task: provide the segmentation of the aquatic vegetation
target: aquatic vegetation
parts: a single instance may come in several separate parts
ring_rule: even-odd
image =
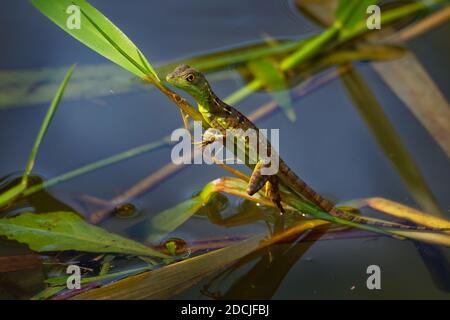
[[[95,225],[110,215],[125,216],[135,213],[136,207],[127,207],[127,203],[182,167],[169,164],[104,205],[90,216],[88,222],[74,212],[21,213],[12,217],[6,215],[17,202],[57,184],[170,144],[169,137],[109,157],[33,185],[28,181],[38,149],[72,75],[72,66],[59,88],[43,122],[21,181],[18,185],[0,194],[0,235],[27,245],[35,252],[62,252],[73,250],[83,254],[92,253],[106,254],[90,260],[100,271],[89,270],[83,278],[83,286],[88,291],[74,298],[166,298],[178,293],[198,282],[203,277],[222,270],[214,281],[231,273],[249,262],[262,259],[253,269],[264,279],[268,272],[279,276],[268,290],[259,292],[261,298],[270,297],[292,265],[306,250],[300,246],[290,248],[276,247],[282,242],[316,228],[321,236],[328,233],[335,234],[349,227],[372,233],[403,239],[410,239],[450,247],[450,235],[446,232],[419,231],[377,227],[345,220],[334,217],[301,197],[283,189],[282,194],[288,213],[286,221],[281,221],[272,201],[261,191],[250,197],[246,191],[248,177],[245,173],[229,167],[223,168],[236,177],[221,177],[206,184],[198,194],[158,213],[131,227],[143,229],[144,244],[109,232]],[[364,20],[367,6],[378,2],[373,0],[355,1],[340,0],[333,21],[327,24],[323,23],[324,31],[302,40],[284,40],[268,39],[265,43],[199,56],[154,68],[141,51],[120,29],[85,0],[32,0],[33,5],[62,29],[93,50],[162,92],[181,110],[183,124],[189,129],[189,120],[202,121],[204,127],[209,128],[197,109],[167,86],[163,79],[175,64],[186,62],[205,72],[218,72],[230,67],[236,68],[248,83],[225,99],[227,103],[234,104],[258,90],[268,91],[274,102],[257,110],[249,117],[253,120],[262,117],[279,107],[291,122],[297,118],[293,102],[308,89],[332,78],[340,77],[356,108],[382,150],[389,156],[395,151],[396,156],[390,160],[416,200],[426,213],[382,198],[375,198],[351,201],[340,208],[356,217],[363,215],[356,210],[366,205],[399,219],[398,226],[407,223],[433,228],[449,228],[450,222],[437,216],[442,214],[422,175],[369,87],[353,66],[354,61],[375,61],[395,60],[406,55],[408,50],[398,45],[372,42]],[[267,227],[267,231],[229,245],[225,243],[221,249],[206,253],[208,247],[200,249],[192,254],[188,244],[182,240],[167,237],[194,216],[215,224],[229,227],[259,223]],[[417,1],[391,9],[383,17],[382,23],[388,25],[412,14],[428,10],[431,5],[444,5],[447,1]],[[61,275],[60,269],[50,268],[46,289],[33,298],[46,299],[64,291],[68,275]],[[85,24],[81,30],[73,30],[67,27],[65,8],[72,4],[79,5]],[[118,271],[111,265],[116,256],[132,256],[146,265]],[[220,216],[229,207],[219,196],[224,194],[241,199],[242,203],[230,218]],[[236,292],[249,287],[249,281],[243,277],[224,296],[234,297]],[[127,278],[106,286],[101,285],[121,278]],[[428,122],[427,127],[433,132],[434,126]],[[164,239],[162,247],[153,246]],[[446,138],[437,138],[444,146]],[[368,221],[384,220],[365,217]],[[254,297],[249,288],[247,297]],[[163,267],[154,271],[156,264]],[[213,297],[222,297],[212,292]],[[269,264],[270,268],[260,271]]]
[[[37,136],[33,147],[25,170],[22,177],[20,184],[14,187],[0,195],[0,208],[8,204],[23,193],[27,187],[28,182],[28,178],[33,167],[38,150],[44,136],[57,109],[62,96],[67,85],[73,72],[74,66],[72,66],[68,71],[55,96],[48,110],[45,118],[41,126],[41,128]]]
[[[43,214],[37,214],[29,212],[25,212],[13,217],[0,219],[0,234],[12,240],[28,244],[32,250],[39,252],[46,252],[72,250],[91,252],[107,252],[143,256],[151,256],[163,258],[168,258],[157,251],[133,241],[127,239],[107,232],[103,229],[85,222],[83,218],[72,212],[54,212]]]

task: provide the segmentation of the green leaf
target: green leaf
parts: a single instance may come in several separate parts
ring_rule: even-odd
[[[198,211],[202,206],[202,200],[198,197],[194,197],[194,198],[184,201],[174,207],[170,208],[159,213],[155,216],[146,224],[150,234],[147,238],[147,241],[156,241],[161,239],[167,234],[175,229],[182,224]]]
[[[290,41],[280,40],[275,44],[269,44],[265,42],[258,42],[248,45],[235,47],[228,49],[215,51],[162,65],[158,70],[160,74],[165,76],[180,64],[187,64],[194,67],[204,73],[230,69],[231,68],[249,61],[271,56],[273,57],[291,52],[301,46],[305,40],[301,39],[297,41]]]
[[[65,77],[54,97],[52,102],[47,112],[38,134],[35,140],[35,142],[29,157],[29,159],[20,184],[17,185],[4,193],[0,195],[0,207],[6,204],[18,196],[26,189],[28,182],[28,177],[34,165],[36,156],[42,141],[59,104],[60,101],[64,93],[64,91],[69,81],[75,67],[73,64],[67,72]]]
[[[266,87],[275,101],[282,109],[290,121],[294,122],[296,119],[296,115],[292,105],[291,97],[288,88],[288,84],[283,72],[277,67],[277,62],[269,58],[263,58],[256,60],[250,61],[247,65],[250,70],[256,78],[260,80]]]
[[[64,93],[64,91],[72,75],[75,65],[72,65],[67,72],[65,77],[59,88],[47,112],[39,132],[37,136],[30,155],[23,177],[22,184],[26,185],[27,180],[30,173],[34,165],[35,159],[41,143],[53,118],[54,115]]]
[[[353,28],[366,17],[367,13],[367,8],[371,5],[375,5],[379,2],[376,0],[340,0],[335,14],[336,18],[335,25],[341,28],[345,31]]]
[[[134,255],[152,256],[166,258],[167,256],[157,251],[136,242],[108,232],[101,228],[87,223],[80,217],[76,214],[72,212],[54,212],[42,214],[35,214],[30,212],[26,212],[14,217],[0,219],[0,235],[12,240],[27,244],[32,250],[39,252],[74,250],[86,252],[104,252]]]
[[[18,184],[0,195],[0,208],[4,207],[5,206],[10,202],[16,198],[26,189],[26,185],[25,185],[21,183]]]
[[[129,38],[116,26],[100,12],[85,0],[32,0],[33,5],[51,20],[65,31],[90,48],[105,57],[119,65],[125,69],[140,77],[151,76],[159,81],[158,76],[141,52]],[[66,12],[68,8],[73,5],[78,6],[81,12],[79,29],[74,28],[72,29],[68,28],[67,23],[70,13]]]
[[[204,204],[208,202],[213,193],[211,184],[208,184],[199,195],[180,203],[174,207],[164,210],[153,217],[149,222],[145,222],[145,228],[150,233],[146,240],[150,242],[153,242],[161,239],[170,232],[174,230],[186,221],[202,208]]]

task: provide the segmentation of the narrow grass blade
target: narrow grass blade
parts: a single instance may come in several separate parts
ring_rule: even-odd
[[[352,29],[366,17],[367,13],[366,14],[367,8],[371,5],[375,5],[379,2],[376,0],[360,0],[356,1],[352,0],[338,0],[338,6],[335,13],[336,18],[335,23],[341,31],[341,35],[352,31]]]
[[[420,206],[426,211],[435,214],[440,214],[440,209],[434,197],[416,164],[413,158],[403,144],[395,129],[388,118],[371,90],[365,81],[354,68],[345,74],[341,78],[350,98],[378,144],[402,179],[413,197]],[[395,157],[389,156],[395,154]]]
[[[284,73],[279,68],[276,61],[268,58],[261,59],[250,61],[247,65],[253,75],[263,83],[270,93],[274,100],[281,108],[291,122],[296,121],[296,115],[292,105],[291,97],[289,92],[288,83]]]
[[[410,53],[401,59],[388,62],[376,63],[372,64],[380,76],[404,103],[407,108],[414,114],[416,118],[427,130],[444,151],[449,159],[450,157],[450,105],[438,87],[413,53]]]
[[[165,137],[163,139],[125,151],[107,158],[99,160],[81,167],[65,173],[38,184],[31,186],[24,191],[24,196],[28,196],[44,189],[75,178],[111,165],[154,150],[171,144],[170,137]]]
[[[187,64],[194,67],[202,72],[213,72],[243,64],[249,61],[263,58],[271,56],[271,57],[284,54],[291,52],[301,46],[304,40],[294,41],[286,41],[280,40],[274,46],[264,42],[241,46],[234,48],[221,50],[214,52],[189,58],[166,64],[165,64],[158,68],[159,73],[164,76],[175,68],[178,64]]]
[[[433,228],[450,228],[450,222],[449,220],[430,215],[424,212],[405,205],[388,199],[377,197],[351,201],[349,204],[351,206],[360,208],[364,206],[368,206],[376,210],[396,217],[401,219],[405,219],[421,225]]]
[[[64,91],[69,81],[75,67],[74,64],[67,72],[65,77],[58,90],[47,112],[38,134],[35,140],[35,142],[30,154],[29,159],[20,184],[12,188],[4,193],[0,195],[0,207],[5,205],[12,200],[20,195],[26,189],[28,182],[28,178],[31,171],[34,165],[36,157],[38,150],[53,117],[59,105],[59,103],[64,93]]]
[[[73,64],[68,71],[55,96],[49,108],[42,124],[39,132],[37,136],[29,158],[23,177],[22,183],[26,186],[28,177],[34,165],[36,156],[42,141],[58,107],[67,85],[71,77],[75,67]]]

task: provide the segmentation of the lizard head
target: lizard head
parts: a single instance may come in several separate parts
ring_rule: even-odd
[[[185,64],[183,64],[178,66],[170,73],[166,76],[166,81],[172,85],[188,93],[194,97],[198,101],[205,99],[211,92],[209,85],[204,75],[195,69]]]

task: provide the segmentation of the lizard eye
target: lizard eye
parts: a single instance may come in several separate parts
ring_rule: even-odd
[[[193,74],[189,74],[185,79],[189,82],[192,82],[195,78]]]

